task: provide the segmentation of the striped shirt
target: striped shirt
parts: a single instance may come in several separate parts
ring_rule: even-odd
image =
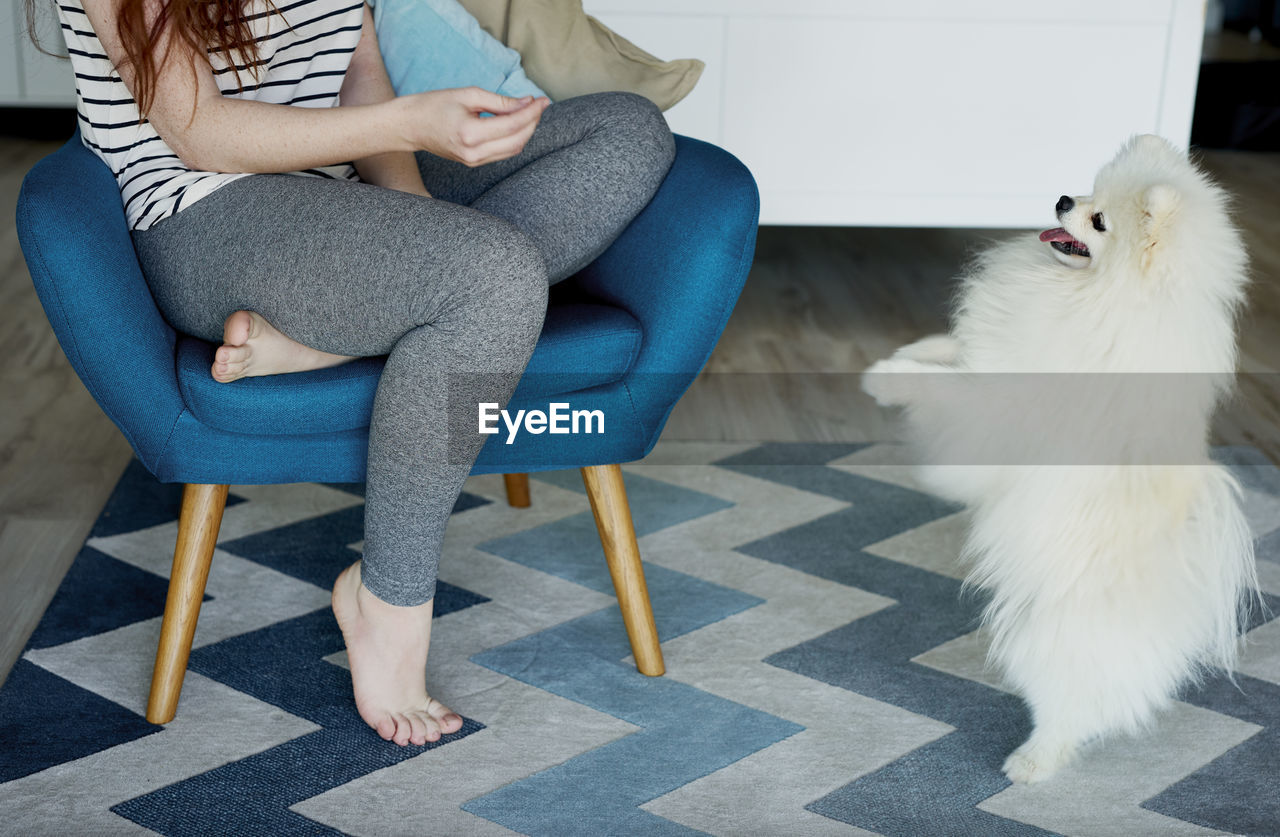
[[[130,230],[144,230],[245,174],[205,172],[188,168],[145,119],[140,124],[138,107],[104,49],[83,9],[82,0],[58,0],[58,13],[76,81],[77,110],[82,142],[111,168],[117,180]],[[235,73],[222,54],[211,50],[208,58],[221,93],[228,97],[310,107],[337,107],[340,87],[361,33],[365,0],[282,0],[273,12],[264,0],[249,0],[243,12],[250,24],[258,50],[257,79],[239,56],[240,91]],[[344,164],[289,173],[317,177],[358,179],[353,166]]]

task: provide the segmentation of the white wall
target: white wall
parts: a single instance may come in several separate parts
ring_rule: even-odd
[[[39,52],[29,38],[26,30],[25,7],[23,0],[8,0],[6,9],[0,12],[0,105],[74,107],[74,81],[69,61],[52,57]],[[59,30],[56,15],[49,0],[37,0],[37,29],[41,43],[47,50],[59,53],[66,52]]]

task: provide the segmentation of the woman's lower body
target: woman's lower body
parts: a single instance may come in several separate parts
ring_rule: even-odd
[[[478,402],[507,402],[540,335],[548,284],[567,277],[598,257],[649,201],[671,165],[675,146],[661,114],[647,101],[628,94],[600,94],[560,102],[549,107],[524,150],[514,158],[473,169],[420,152],[416,158],[432,200],[363,183],[283,175],[257,175],[239,179],[133,237],[143,272],[164,315],[176,329],[218,343],[225,323],[234,311],[255,311],[286,336],[312,349],[343,356],[388,356],[373,406],[368,457],[364,555],[358,573],[364,588],[385,605],[419,607],[432,599],[445,522],[486,436],[448,432],[451,427],[474,426]]]

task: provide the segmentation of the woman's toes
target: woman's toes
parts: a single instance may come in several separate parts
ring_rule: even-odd
[[[224,322],[224,343],[236,346],[242,345],[248,341],[254,328],[254,315],[248,311],[241,310],[233,313]]]
[[[224,383],[228,383],[239,379],[246,376],[245,375],[248,364],[244,362],[236,363],[215,363],[212,370],[212,376],[218,381]]]
[[[215,353],[215,361],[219,363],[230,364],[242,364],[248,361],[251,355],[251,348],[247,345],[234,345],[224,344],[217,349]]]
[[[252,350],[249,345],[225,343],[215,351],[215,359],[211,370],[214,378],[221,382],[229,382],[242,377],[247,373],[252,355]]]
[[[432,699],[428,707],[428,714],[444,734],[450,734],[459,730],[463,724],[462,718],[440,702]]]
[[[410,742],[416,746],[422,746],[430,740],[430,730],[420,713],[411,712],[406,714],[409,720],[411,729]]]
[[[409,742],[412,735],[412,727],[408,717],[402,714],[394,714],[395,724],[395,734],[392,740],[397,744],[401,746],[406,746]]]
[[[375,722],[371,724],[379,736],[383,739],[389,741],[394,737],[396,730],[396,725],[394,720],[390,715],[384,714]]]

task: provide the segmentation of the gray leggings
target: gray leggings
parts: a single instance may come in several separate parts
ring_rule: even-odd
[[[352,356],[388,355],[374,402],[368,454],[363,582],[381,600],[405,607],[432,599],[445,524],[485,437],[474,431],[479,401],[506,404],[536,344],[544,315],[548,283],[568,277],[600,255],[654,195],[674,158],[674,142],[662,116],[649,101],[630,94],[606,92],[550,105],[525,149],[514,158],[473,169],[420,152],[416,158],[432,200],[363,183],[283,175],[253,175],[233,182],[132,238],[144,273],[164,317],[179,331],[220,343],[224,318],[240,309],[257,311],[286,335],[315,349]],[[448,431],[469,425],[469,435]]]

